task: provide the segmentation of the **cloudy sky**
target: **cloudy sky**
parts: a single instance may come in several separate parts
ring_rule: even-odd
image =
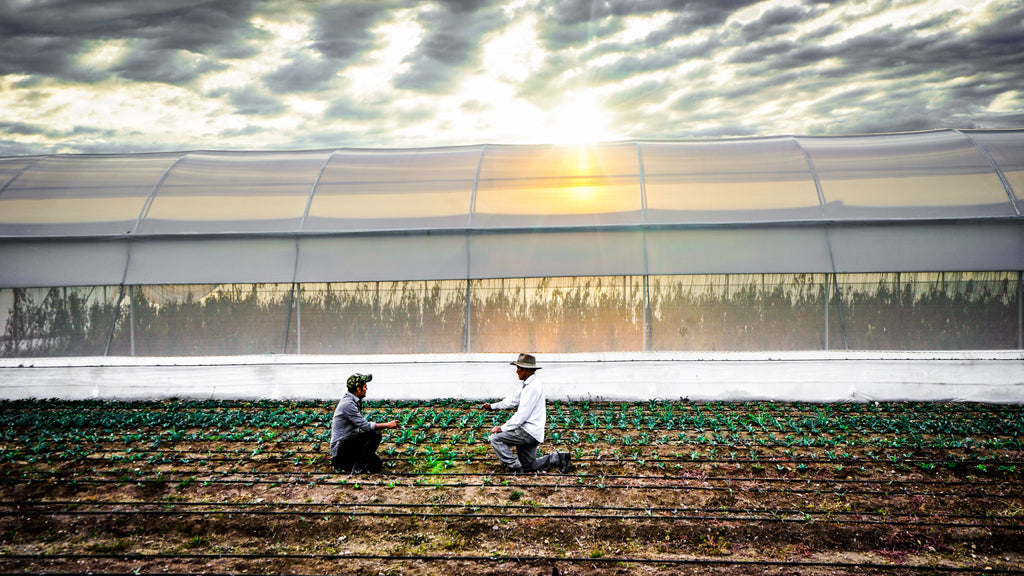
[[[0,0],[0,155],[223,149],[298,149],[348,147],[415,147],[491,143],[572,143],[590,141],[864,133],[941,128],[1024,128],[1024,0],[508,0],[366,1],[236,0]]]

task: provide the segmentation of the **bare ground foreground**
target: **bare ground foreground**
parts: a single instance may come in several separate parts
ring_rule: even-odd
[[[550,403],[546,450],[572,451],[575,467],[569,474],[547,473],[514,476],[501,473],[485,440],[487,428],[507,415],[484,413],[466,402],[374,403],[370,417],[402,419],[401,430],[384,432],[385,474],[332,474],[325,455],[332,402],[148,402],[142,403],[21,401],[0,403],[3,457],[0,467],[0,573],[201,574],[534,574],[1024,574],[1024,465],[1021,452],[1024,412],[1021,406],[960,404],[822,405],[770,403]]]

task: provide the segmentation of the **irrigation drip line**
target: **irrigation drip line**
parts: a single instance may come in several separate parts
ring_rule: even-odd
[[[530,519],[559,520],[607,520],[630,521],[635,520],[660,522],[677,521],[709,521],[741,523],[745,522],[762,523],[819,524],[817,523],[886,526],[922,526],[948,528],[969,528],[993,530],[1019,530],[1021,525],[923,521],[913,518],[902,520],[872,520],[855,518],[836,520],[808,518],[782,518],[770,516],[683,515],[659,516],[638,515],[632,516],[609,514],[514,514],[492,513],[453,514],[421,512],[319,511],[321,512],[224,510],[217,511],[41,511],[35,515],[56,516],[158,516],[162,517],[207,516],[255,516],[340,517],[352,519],[362,517],[384,520],[391,518],[408,518],[452,520],[457,519],[505,519],[509,520]],[[25,517],[31,515],[24,512],[0,511],[0,516],[14,516]]]
[[[618,445],[624,448],[636,448],[662,446],[751,449],[796,448],[834,449],[840,447],[863,447],[876,446],[867,440],[875,441],[877,435],[896,434],[913,437],[913,434],[897,433],[879,433],[875,435],[855,434],[852,438],[866,441],[859,444],[847,441],[837,444],[808,440],[808,442],[762,442],[751,440],[756,433],[737,434],[726,430],[704,430],[666,429],[641,431],[648,436],[674,435],[672,439],[664,442],[638,441],[623,431],[622,436],[631,438],[631,443],[601,442],[600,444]],[[256,437],[256,428],[250,436],[238,438],[226,438],[216,433],[211,433],[202,437],[196,437],[192,434],[179,436],[161,431],[154,434],[147,434],[145,438],[134,438],[129,442],[145,444],[168,442],[269,444],[288,443],[306,444],[327,443],[327,438],[316,436],[266,438]],[[984,445],[986,441],[974,441],[967,445],[934,445],[928,440],[941,440],[951,435],[938,433],[917,436],[919,440],[912,444],[880,447],[892,450],[919,449],[969,449]],[[480,432],[480,437],[473,441],[461,437],[461,434],[444,435],[439,431],[449,429],[437,428],[431,435],[438,435],[445,445],[484,445],[488,435],[485,428],[470,430],[470,432]],[[704,435],[724,433],[736,441],[724,442],[714,439],[680,438],[684,433]],[[566,437],[551,443],[556,444],[581,444],[586,446],[600,443],[596,441],[583,443],[584,438],[580,437],[577,443]],[[123,436],[96,436],[93,442],[126,442]],[[990,434],[986,438],[1009,442],[1015,439],[1016,434]],[[432,438],[419,438],[419,442],[400,437],[398,442],[388,441],[393,444],[416,444]],[[811,432],[799,432],[800,438],[817,438],[823,435],[823,431]],[[575,432],[592,430],[606,437],[608,430],[599,428],[587,429],[571,428]],[[1019,443],[1017,447],[993,448],[1020,451]],[[129,436],[141,436],[141,432],[129,432]],[[428,429],[422,429],[421,434],[426,435]],[[846,439],[849,434],[838,434]],[[81,433],[75,439],[81,441]],[[762,432],[755,436],[763,436]]]
[[[152,482],[166,483],[171,482],[225,482],[224,476],[239,476],[248,478],[227,480],[232,483],[236,482],[271,483],[296,482],[306,483],[311,476],[313,481],[325,481],[331,478],[343,477],[341,484],[364,478],[376,478],[325,471],[286,471],[234,470],[221,474],[219,478],[196,476],[196,470],[156,470],[153,475],[142,478],[140,471],[116,470],[93,470],[95,474],[106,476],[120,475],[116,479],[96,478],[68,478],[60,470],[48,470],[35,479],[40,481],[55,480],[70,482],[115,482],[119,483]],[[983,482],[971,481],[837,479],[731,477],[645,476],[615,475],[563,475],[548,472],[535,478],[553,477],[573,479],[575,483],[594,482],[602,484],[607,480],[635,480],[659,482],[725,483],[727,489],[732,489],[733,484],[781,484],[838,485],[924,486],[998,488],[1014,488],[1024,486],[1022,482],[998,481]],[[439,478],[502,478],[504,483],[509,479],[522,477],[494,472],[411,472],[387,471],[380,478],[422,479]],[[23,483],[29,480],[24,476],[2,479],[7,482]],[[468,486],[464,482],[457,486]]]
[[[968,566],[948,566],[808,561],[714,559],[704,558],[656,558],[600,556],[595,558],[585,557],[515,556],[425,555],[322,554],[211,554],[119,553],[91,554],[69,553],[65,554],[8,554],[3,558],[35,561],[112,559],[142,561],[158,559],[191,560],[205,561],[224,559],[257,560],[330,560],[334,561],[355,560],[438,562],[484,562],[490,564],[536,562],[552,564],[608,564],[612,563],[723,566],[754,566],[798,568],[840,568],[852,570],[869,570],[960,573],[1024,574],[1024,569]]]
[[[334,517],[351,519],[360,518],[371,518],[380,521],[401,518],[414,518],[424,520],[485,520],[494,519],[517,520],[598,520],[664,522],[712,522],[741,523],[816,524],[827,524],[873,526],[925,526],[933,528],[972,528],[990,530],[1020,530],[1022,525],[956,523],[952,522],[923,522],[911,519],[902,521],[892,520],[868,520],[854,519],[832,520],[797,518],[708,516],[665,516],[661,517],[606,515],[556,515],[540,513],[533,515],[509,515],[505,513],[491,512],[457,515],[435,512],[392,512],[340,511],[326,512],[225,510],[221,511],[179,511],[140,510],[117,512],[117,516],[146,516],[179,518],[187,516],[210,517],[214,516],[279,517]],[[111,512],[96,511],[73,511],[47,512],[46,517],[61,516],[111,516]],[[0,516],[28,516],[23,513],[0,511]]]
[[[507,476],[508,480],[475,483],[465,482],[447,483],[427,481],[402,483],[375,480],[366,482],[355,477],[334,481],[316,481],[296,479],[267,480],[255,479],[209,479],[190,477],[174,479],[168,478],[163,479],[141,478],[130,479],[124,478],[112,479],[108,478],[40,479],[44,483],[59,482],[66,485],[90,484],[103,485],[148,484],[165,484],[174,482],[191,485],[277,485],[291,483],[296,484],[349,486],[356,485],[362,486],[418,488],[469,488],[473,487],[494,488],[510,487],[525,488],[581,489],[679,490],[732,492],[738,489],[730,486],[694,486],[674,484],[667,485],[601,484],[585,484],[575,482],[555,483],[528,483],[511,481],[512,476]],[[833,492],[838,495],[887,496],[895,495],[941,497],[963,496],[965,493],[937,492],[886,491],[876,490],[849,490],[833,491],[814,489],[755,488],[751,490],[759,494],[779,493],[784,494],[821,494],[825,492]],[[13,484],[27,484],[24,478],[4,479],[0,483]],[[1018,494],[984,493],[986,497],[1012,497]],[[561,476],[556,473],[547,476]]]
[[[951,486],[977,486],[1024,487],[1024,482],[1010,482],[990,481],[992,482],[925,480],[881,480],[838,478],[834,479],[828,478],[746,477],[717,476],[713,477],[691,476],[661,476],[598,474],[568,474],[567,476],[580,480],[602,482],[606,480],[643,480],[666,481],[714,482],[730,484],[756,483],[811,484],[859,484],[866,485],[877,484],[889,486],[913,486],[928,485]],[[457,477],[476,477],[480,476],[491,477],[495,474],[482,473],[440,472],[423,474],[400,472],[388,472],[389,476],[416,478],[426,476]]]
[[[238,573],[193,572],[182,573],[166,572],[151,573],[138,571],[126,572],[99,572],[91,571],[90,573],[99,576],[238,576]],[[0,576],[53,576],[51,572],[0,572]],[[950,567],[934,570],[934,572],[956,573],[961,572],[981,572],[981,569],[973,568],[961,568]],[[1007,569],[999,570],[984,570],[984,572],[1008,574],[1020,574],[1024,571],[1019,572]],[[901,567],[897,566],[882,565],[886,571],[898,572]],[[713,565],[696,559],[687,563],[693,565]],[[261,573],[261,576],[286,576],[283,574]],[[538,563],[543,562],[525,559],[518,561],[524,563]],[[564,563],[582,563],[586,560],[569,560]],[[922,571],[922,567],[909,567],[909,571]],[[870,570],[872,565],[858,565]],[[335,576],[353,576],[344,574],[338,574]],[[287,576],[297,576],[292,574]]]
[[[779,464],[860,465],[868,463],[892,465],[909,464],[928,464],[945,465],[951,463],[966,465],[981,464],[1024,466],[1024,460],[1013,460],[973,458],[955,459],[902,458],[897,460],[886,458],[835,458],[819,457],[797,458],[778,458],[767,456],[762,459],[741,458],[731,459],[716,459],[655,455],[627,459],[617,456],[609,458],[595,457],[574,457],[574,462],[625,465],[656,465],[660,463],[725,464],[751,464],[756,465]],[[228,451],[190,450],[136,450],[100,448],[92,450],[92,454],[125,454],[124,458],[85,458],[91,460],[118,462],[130,461],[128,455],[158,454],[162,456],[182,459],[177,455],[194,454],[189,460],[198,459],[213,461],[238,461],[237,456],[243,454]],[[290,460],[298,457],[325,458],[325,451],[261,451],[259,455],[267,455],[266,462]],[[457,454],[443,454],[441,459],[462,462],[493,462],[493,458],[476,456],[465,456]],[[392,458],[399,461],[420,462],[429,455]]]
[[[289,455],[279,459],[271,458],[261,459],[213,458],[200,455],[195,457],[185,458],[165,458],[158,460],[103,458],[92,458],[86,457],[81,460],[94,464],[108,463],[112,465],[120,464],[139,465],[178,464],[201,463],[216,466],[226,462],[238,466],[275,464],[298,465],[291,461],[294,457]],[[700,465],[711,464],[739,465],[746,464],[804,465],[808,463],[825,467],[835,465],[837,462],[796,460],[737,461],[723,460],[702,460],[693,463]],[[592,459],[574,458],[574,462],[580,465],[598,464],[595,468],[599,469],[603,466],[627,465],[631,462],[611,461],[604,459]],[[493,464],[493,458],[446,458],[432,462],[447,462],[468,464],[477,463]],[[976,482],[968,482],[953,480],[923,480],[906,482],[917,484],[985,484]],[[1024,461],[997,461],[985,460],[977,463],[989,466],[1024,466]],[[431,464],[430,460],[423,458],[390,459],[395,462],[406,462],[412,465]],[[814,480],[841,483],[869,482],[869,480],[842,478],[828,479],[818,479]],[[656,477],[652,476],[621,474],[603,474],[609,478],[633,478]],[[759,477],[749,480],[763,482],[787,481],[790,479],[775,477]],[[487,473],[465,472],[442,472],[431,474],[464,475],[483,475]],[[990,483],[1019,484],[1023,483],[997,479]],[[662,467],[646,463],[637,465],[649,469]],[[396,475],[422,475],[414,472],[392,472]],[[918,461],[941,466],[946,461]],[[273,474],[278,472],[252,471],[253,474]],[[934,471],[925,469],[920,472],[926,474]],[[958,462],[958,464],[973,464],[966,462]],[[1013,473],[1003,469],[1001,472]],[[889,483],[900,481],[883,481]],[[661,476],[671,478],[676,476]],[[185,473],[180,471],[171,472]]]
[[[0,507],[33,506],[80,506],[84,507],[117,506],[186,507],[213,507],[232,506],[260,508],[341,508],[345,507],[364,508],[413,508],[442,509],[446,508],[474,510],[478,509],[547,510],[576,510],[666,512],[689,512],[712,511],[734,513],[759,513],[839,515],[884,516],[889,515],[923,517],[943,517],[989,519],[994,517],[980,514],[965,514],[951,515],[931,513],[913,514],[898,514],[869,511],[860,512],[847,511],[810,512],[803,510],[774,510],[743,508],[717,508],[710,510],[693,507],[642,506],[638,507],[522,504],[467,504],[413,503],[365,503],[361,502],[341,503],[311,502],[277,502],[269,501],[240,503],[236,502],[192,502],[170,501],[110,501],[38,500],[36,501],[0,501]]]
[[[742,444],[758,446],[782,446],[791,445],[780,441],[819,437],[864,441],[884,437],[903,437],[917,441],[942,440],[959,440],[975,445],[987,438],[1011,440],[1018,436],[1019,430],[966,429],[957,431],[900,429],[880,430],[847,430],[824,424],[819,428],[736,429],[714,425],[663,427],[612,426],[570,423],[549,423],[549,430],[565,441],[572,437],[594,443],[599,439],[626,437],[671,437],[686,444],[702,443],[716,446],[722,438],[742,440]],[[169,424],[125,429],[135,442],[151,442],[168,438],[230,442],[324,442],[320,424],[311,424],[301,427],[282,427],[269,423],[264,425],[252,424],[241,433],[236,429],[184,424],[187,428],[204,431],[205,437],[198,438],[195,431],[187,433],[168,429]],[[439,435],[461,445],[486,440],[493,423],[448,426],[436,423],[428,423],[423,425],[400,425],[399,431],[390,434],[405,439],[420,435]],[[83,436],[93,431],[92,437],[109,440],[110,431],[124,429],[109,425],[83,426],[76,428]],[[14,425],[1,417],[0,421],[10,426]],[[267,430],[274,432],[271,436],[264,435]],[[28,427],[44,427],[40,424]]]
[[[962,480],[954,478],[882,479],[794,475],[808,472],[797,470],[786,470],[777,475],[753,476],[710,476],[668,473],[661,475],[604,473],[593,469],[590,473],[571,473],[566,475],[579,479],[618,480],[692,481],[718,483],[746,483],[769,484],[777,483],[792,484],[797,483],[847,485],[870,485],[877,484],[891,486],[909,485],[914,486],[1024,487],[1024,482],[1017,480],[1021,476],[1015,475],[1009,478],[1000,474],[985,480]],[[326,467],[310,470],[261,470],[253,469],[265,463],[258,461],[236,462],[236,466],[218,468],[214,465],[201,470],[193,468],[177,469],[157,469],[145,471],[115,468],[109,469],[91,468],[91,472],[96,475],[117,475],[121,476],[146,474],[163,476],[174,475],[194,476],[198,473],[228,474],[261,477],[286,476],[290,477],[340,475]],[[398,477],[490,477],[504,474],[498,471],[410,471],[386,470],[384,475]],[[45,471],[43,475],[52,477],[69,475],[74,471]]]
[[[711,510],[689,507],[611,507],[585,506],[466,504],[461,505],[384,503],[380,504],[336,504],[260,503],[240,505],[236,503],[170,503],[164,504],[141,502],[0,502],[1,507],[45,507],[63,505],[75,505],[76,509],[40,510],[0,510],[1,516],[55,515],[144,515],[164,516],[209,515],[284,516],[347,516],[352,517],[495,518],[613,519],[630,520],[685,520],[758,521],[800,523],[830,522],[847,524],[900,525],[1001,529],[1018,528],[1022,524],[983,524],[959,522],[922,521],[921,518],[949,518],[955,520],[994,520],[993,516],[835,511],[824,512],[797,510],[716,509]],[[78,506],[96,508],[103,506],[121,507],[134,506],[191,507],[212,508],[208,510],[79,510]],[[427,512],[369,512],[364,509],[386,509],[402,508],[439,509],[449,508],[457,511],[453,513]],[[569,512],[564,514],[476,513],[480,510],[544,510]],[[324,507],[340,508],[335,510],[252,510],[253,507],[308,508]],[[622,512],[643,513],[630,515],[614,514],[575,513],[578,511]],[[879,517],[906,519],[869,520],[865,517]],[[852,517],[835,521],[835,516]],[[218,508],[222,506],[242,506],[239,508]],[[729,514],[744,514],[748,516],[729,516]],[[350,510],[341,510],[346,506],[351,506]],[[1007,516],[1006,520],[1018,520]]]
[[[937,480],[885,480],[837,478],[796,478],[774,477],[692,476],[656,476],[634,475],[596,474],[569,474],[569,476],[586,480],[623,479],[654,480],[668,480],[735,483],[761,482],[776,483],[859,484],[909,485],[954,485],[979,486],[988,485],[1011,486],[1024,486],[1024,482],[981,482],[953,480],[949,481]],[[389,476],[413,477],[424,476],[491,476],[491,474],[483,473],[439,472],[422,474],[399,472],[388,472]]]
[[[957,486],[982,487],[1024,488],[1024,482],[999,480],[985,481],[951,480],[909,480],[887,479],[823,478],[711,476],[664,476],[597,474],[559,474],[549,473],[545,475],[571,477],[577,481],[634,480],[712,482],[731,484],[753,483],[814,484],[847,484],[899,486],[924,486],[936,485],[947,487]],[[422,473],[389,471],[381,475],[385,477],[416,478],[429,477],[497,477],[507,478],[512,476],[493,472],[426,472]],[[360,477],[323,471],[294,471],[290,472],[258,471],[230,472],[230,474],[246,476],[263,477],[282,475],[294,482],[298,476],[340,477],[355,478]],[[196,481],[195,470],[155,471],[157,481],[169,482],[186,480]],[[120,475],[116,480],[122,482],[143,481],[147,478],[127,478],[129,472],[122,470],[93,470],[95,474]],[[62,471],[45,471],[50,478],[61,476]],[[75,478],[61,478],[67,480],[82,480]],[[201,481],[215,481],[218,479],[205,479]],[[170,475],[181,475],[181,479]],[[24,477],[15,479],[23,481]]]

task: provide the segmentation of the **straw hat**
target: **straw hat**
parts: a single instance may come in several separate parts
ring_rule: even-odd
[[[536,365],[535,357],[531,354],[521,353],[516,361],[509,363],[511,364],[525,369],[538,370],[541,368]]]

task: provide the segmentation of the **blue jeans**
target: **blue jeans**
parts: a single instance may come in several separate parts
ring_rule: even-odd
[[[558,462],[556,453],[546,455],[538,459],[536,455],[539,442],[521,429],[516,429],[508,432],[504,431],[493,434],[489,437],[489,441],[500,462],[513,472],[529,472],[546,470]],[[512,452],[513,445],[516,449],[516,456]]]

